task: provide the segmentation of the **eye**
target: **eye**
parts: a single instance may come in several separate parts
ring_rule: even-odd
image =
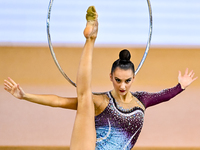
[[[128,83],[132,80],[130,79],[128,79],[124,82]]]
[[[120,83],[122,81],[120,79],[116,78],[115,77],[116,82]]]

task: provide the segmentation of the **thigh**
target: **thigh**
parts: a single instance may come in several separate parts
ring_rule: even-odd
[[[72,134],[71,142],[70,146],[70,150],[95,150],[96,142],[96,134],[95,125],[94,104],[92,100],[92,96],[88,96],[86,100],[84,99],[79,99],[80,104],[79,102],[78,104],[76,117]]]

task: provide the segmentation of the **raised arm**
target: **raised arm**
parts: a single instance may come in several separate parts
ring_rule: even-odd
[[[162,90],[162,91],[154,93],[142,92],[137,92],[133,94],[142,102],[145,107],[145,108],[149,108],[148,107],[156,105],[160,103],[165,102],[169,100],[177,95],[183,91],[183,89],[181,87],[180,83],[178,84],[174,87]]]
[[[161,91],[156,93],[138,92],[136,93],[136,97],[144,104],[146,108],[152,106],[169,100],[174,97],[180,93],[194,81],[198,78],[196,77],[194,78],[194,71],[188,72],[188,68],[187,68],[184,75],[182,76],[180,71],[179,70],[178,81],[179,82],[175,87],[171,88],[165,89]]]
[[[23,89],[18,85],[20,84],[16,84],[16,82],[10,78],[7,79],[9,80],[4,80],[4,89],[14,96],[15,97],[19,99],[26,100],[30,102],[31,102],[43,105],[54,107],[60,107],[69,109],[73,109],[76,110],[77,108],[77,98],[70,98],[60,97],[56,95],[40,95],[25,93]]]

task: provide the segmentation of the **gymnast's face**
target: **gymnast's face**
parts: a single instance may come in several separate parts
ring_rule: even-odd
[[[134,75],[132,70],[131,69],[125,70],[118,67],[117,67],[113,73],[111,74],[110,75],[110,79],[113,83],[114,88],[116,93],[119,93],[117,94],[124,96],[122,95],[126,95],[129,91],[134,79]]]

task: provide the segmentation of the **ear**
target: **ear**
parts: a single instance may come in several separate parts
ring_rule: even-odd
[[[133,76],[132,81],[136,80],[135,79],[135,76]]]
[[[112,77],[113,79],[111,72],[110,75],[110,81],[114,81],[113,80]]]

